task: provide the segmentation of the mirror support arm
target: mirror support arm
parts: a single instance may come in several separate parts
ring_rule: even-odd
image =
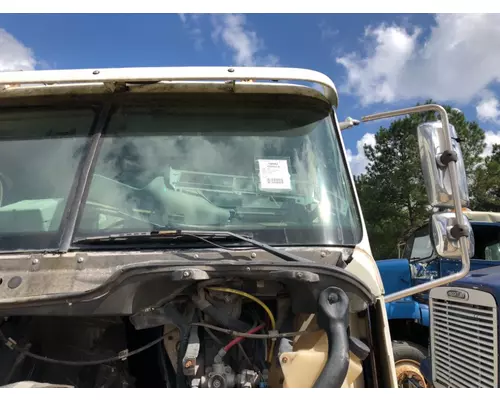
[[[406,289],[389,295],[384,298],[386,303],[395,301],[400,299],[420,292],[427,291],[435,287],[442,286],[464,277],[470,272],[470,259],[468,251],[467,232],[463,232],[459,240],[461,250],[462,268],[459,272]],[[449,122],[447,112],[442,106],[434,104],[428,104],[419,106],[375,114],[367,116],[362,118],[362,122],[366,122],[410,114],[432,111],[439,112],[443,126],[444,138],[447,151],[453,152],[452,144],[449,127]],[[456,163],[456,159],[451,158],[447,166],[450,172],[450,178],[452,189],[452,194],[458,226],[464,226],[464,218],[460,196],[460,192],[458,180],[458,171]]]

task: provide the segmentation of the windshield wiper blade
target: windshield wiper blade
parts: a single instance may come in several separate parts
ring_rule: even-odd
[[[226,239],[231,238],[251,244],[255,247],[265,251],[286,261],[303,262],[312,263],[313,261],[295,255],[283,250],[278,249],[265,243],[256,240],[243,235],[228,231],[213,231],[166,230],[162,231],[142,232],[113,234],[109,235],[88,237],[75,240],[73,244],[87,244],[109,242],[133,242],[145,240],[156,240],[175,239],[191,237],[207,243],[215,247],[221,248],[230,251],[234,249],[225,247],[211,241],[207,238],[218,239]]]

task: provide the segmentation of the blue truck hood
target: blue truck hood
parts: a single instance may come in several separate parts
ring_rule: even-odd
[[[491,267],[476,270],[471,272],[465,277],[457,281],[450,283],[449,286],[461,286],[471,288],[476,288],[487,291],[493,295],[497,299],[497,303],[500,298],[500,262],[499,265]]]

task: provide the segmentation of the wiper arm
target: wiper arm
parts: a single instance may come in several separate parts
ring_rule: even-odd
[[[231,251],[232,249],[219,245],[207,238],[220,239],[224,239],[233,238],[243,242],[249,243],[256,247],[282,259],[286,261],[303,262],[311,263],[312,261],[276,248],[267,244],[233,232],[227,231],[199,231],[177,230],[167,230],[165,231],[139,232],[134,233],[116,234],[101,236],[88,237],[75,240],[73,244],[87,244],[109,242],[132,242],[144,240],[156,240],[175,239],[191,237],[207,243],[215,247]]]
[[[233,232],[227,231],[220,232],[214,231],[175,231],[178,232],[182,235],[194,237],[199,239],[205,241],[205,236],[215,236],[232,237],[241,241],[249,243],[260,249],[267,251],[269,253],[281,258],[286,261],[306,262],[310,263],[312,261],[307,259],[297,256],[285,251],[276,248],[267,244],[242,235],[237,234]]]

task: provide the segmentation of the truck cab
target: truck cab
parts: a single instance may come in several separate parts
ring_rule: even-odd
[[[419,385],[426,385],[423,377],[416,368],[422,360],[426,357],[429,340],[429,292],[423,292],[389,303],[386,306],[393,345],[397,373],[399,382],[403,386],[408,383],[408,378],[419,380]],[[413,286],[422,284],[442,277],[457,273],[462,267],[460,260],[441,257],[436,253],[432,244],[430,227],[426,223],[411,234],[404,247],[403,258],[388,260],[381,260],[377,262],[382,278],[386,292],[390,294]],[[468,218],[472,228],[472,235],[474,243],[474,252],[471,258],[470,271],[496,266],[500,261],[500,213],[471,211],[467,209],[463,212]]]
[[[442,118],[419,128],[420,156],[428,189],[429,204],[455,207],[455,212],[434,212],[431,226],[437,238],[436,251],[451,251],[464,267],[458,273],[387,295],[372,252],[341,132],[344,126],[337,121],[338,93],[332,80],[321,72],[290,68],[215,67],[169,67],[13,72],[0,72],[0,172],[1,176],[0,239],[0,386],[219,388],[310,387],[322,388],[397,387],[385,304],[457,279],[467,272],[469,252],[468,221],[459,208],[467,200],[462,155],[452,142],[453,130],[444,107],[430,104],[363,117],[363,122],[432,110]]]

